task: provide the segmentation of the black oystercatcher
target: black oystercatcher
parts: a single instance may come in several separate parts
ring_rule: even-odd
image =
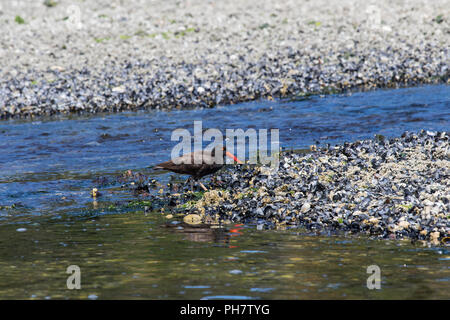
[[[192,152],[176,158],[172,160],[158,164],[153,169],[165,169],[177,173],[190,175],[189,179],[191,183],[191,191],[193,191],[194,185],[194,181],[198,182],[201,187],[207,192],[207,188],[198,180],[204,176],[214,173],[221,169],[225,163],[225,155],[231,158],[239,164],[243,163],[232,154],[226,150],[224,146],[217,146],[211,151],[207,151],[205,150]],[[220,147],[223,151],[223,158],[220,163],[215,163],[215,156],[216,152]]]

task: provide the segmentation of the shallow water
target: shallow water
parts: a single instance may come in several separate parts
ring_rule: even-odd
[[[175,143],[170,140],[172,130],[179,128],[193,129],[193,120],[203,120],[203,128],[243,128],[280,128],[280,146],[297,149],[306,148],[312,144],[338,143],[373,137],[374,133],[393,137],[407,130],[448,130],[450,126],[450,91],[448,86],[441,85],[328,96],[315,96],[294,100],[254,102],[201,110],[132,112],[117,114],[44,118],[34,121],[12,120],[0,122],[0,229],[0,298],[172,298],[284,298],[288,299],[381,298],[449,298],[449,251],[445,248],[429,248],[403,241],[379,241],[360,237],[311,235],[301,229],[281,230],[257,230],[256,226],[229,225],[222,229],[194,228],[179,224],[166,226],[168,221],[159,213],[145,214],[136,208],[112,209],[107,206],[113,201],[135,199],[134,195],[121,192],[106,193],[96,203],[89,195],[97,177],[114,177],[129,169],[150,174],[152,164],[167,160]],[[366,286],[366,267],[373,264],[379,265],[382,275],[382,290],[368,290]],[[82,290],[67,290],[66,285],[68,265],[80,265]],[[167,181],[170,174],[155,176],[159,181]]]

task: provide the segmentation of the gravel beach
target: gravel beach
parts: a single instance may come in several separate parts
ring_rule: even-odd
[[[280,169],[269,175],[266,167],[244,165],[229,171],[222,171],[212,180],[211,189],[198,200],[183,205],[191,220],[206,221],[253,222],[262,228],[266,226],[282,227],[299,225],[317,231],[341,230],[384,238],[408,238],[426,240],[436,244],[440,241],[447,241],[450,233],[450,153],[448,132],[438,132],[422,131],[418,133],[405,132],[401,137],[389,139],[377,135],[373,140],[365,140],[319,149],[305,155],[284,152],[280,158]]]
[[[448,1],[425,1],[415,0],[363,2],[359,1],[285,1],[277,3],[270,1],[135,1],[131,4],[116,0],[84,1],[49,0],[45,1],[17,0],[0,3],[0,118],[19,117],[75,112],[95,112],[137,109],[166,109],[190,107],[209,107],[263,98],[271,98],[321,92],[337,92],[351,88],[365,89],[440,82],[448,83],[449,42]]]

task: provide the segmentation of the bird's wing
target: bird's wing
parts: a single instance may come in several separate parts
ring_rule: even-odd
[[[178,173],[184,173],[191,174],[200,170],[201,171],[206,170],[208,166],[204,161],[207,157],[211,157],[209,153],[205,153],[202,151],[195,151],[197,152],[192,152],[188,154],[183,155],[172,160],[161,163],[153,167],[155,169],[163,169],[172,171]]]
[[[204,164],[198,169],[197,174],[198,177],[202,177],[216,172],[222,168],[223,166],[224,165],[212,164],[213,165],[208,164]]]

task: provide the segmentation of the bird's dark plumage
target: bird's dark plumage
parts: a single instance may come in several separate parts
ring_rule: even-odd
[[[207,150],[197,151],[178,157],[175,159],[158,164],[153,169],[165,169],[176,173],[189,175],[196,181],[205,176],[216,172],[222,168],[225,162],[224,160],[220,163],[215,163],[215,155],[217,148],[222,148],[224,157],[229,156],[239,163],[243,163],[233,155],[225,150],[225,148],[221,146],[217,146],[211,151],[205,151]],[[207,189],[199,182],[203,189]],[[191,188],[193,188],[193,184],[191,184]]]

